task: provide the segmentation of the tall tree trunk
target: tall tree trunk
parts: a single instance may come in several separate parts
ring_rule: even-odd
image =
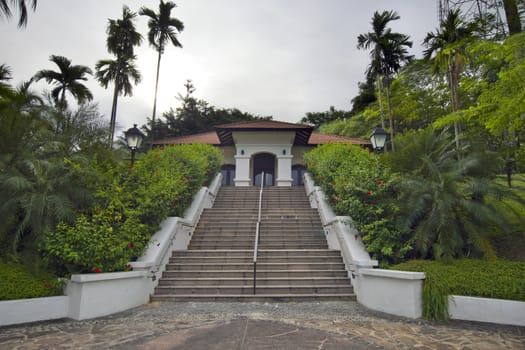
[[[112,106],[110,121],[110,129],[109,144],[109,148],[112,149],[113,145],[114,136],[115,130],[116,120],[117,106],[119,90],[118,82],[121,81],[117,73],[117,77],[115,77],[114,92]]]
[[[378,75],[376,79],[376,83],[378,91],[379,102],[381,121],[381,125],[384,130],[386,128],[385,124],[384,111],[382,100],[382,76]]]
[[[390,83],[389,81],[385,89],[387,101],[387,107],[389,118],[390,133],[391,141],[391,149],[393,153],[395,151],[394,140],[394,132],[393,119],[391,106],[390,95]]]
[[[455,112],[459,109],[459,104],[458,89],[459,81],[458,83],[459,74],[460,73],[456,72],[455,55],[453,54],[449,62],[449,73],[448,77],[451,93],[451,97],[452,111]],[[455,138],[456,148],[459,152],[460,146],[460,139],[461,127],[459,122],[455,121],[454,124],[454,132]]]
[[[521,22],[517,5],[516,0],[503,0],[503,4],[507,22],[508,27],[510,35],[522,32]]]
[[[156,80],[155,89],[154,102],[152,116],[152,131],[151,129],[152,135],[152,141],[155,139],[156,135],[155,119],[156,115],[157,95],[159,78],[160,66],[162,50],[160,48],[158,51],[158,60],[157,65]],[[152,147],[152,142],[151,145]]]

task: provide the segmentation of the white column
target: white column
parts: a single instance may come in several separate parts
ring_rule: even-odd
[[[235,186],[251,186],[250,169],[250,155],[235,155],[236,166],[234,184],[235,182]]]
[[[293,180],[291,176],[292,165],[292,161],[293,155],[277,155],[277,171],[276,186],[287,187],[293,186],[292,185]]]

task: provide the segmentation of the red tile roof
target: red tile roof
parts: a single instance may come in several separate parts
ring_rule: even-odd
[[[291,123],[269,120],[260,120],[256,121],[250,121],[227,124],[216,126],[217,131],[214,131],[184,136],[160,139],[153,142],[154,145],[186,144],[197,143],[201,143],[215,145],[233,145],[233,139],[231,133],[233,130],[252,131],[275,130],[285,131],[286,130],[290,131],[295,130],[296,134],[295,145],[300,145],[311,146],[329,143],[350,143],[360,145],[369,145],[370,141],[361,139],[327,134],[323,134],[315,132],[312,133],[313,127],[308,125]]]
[[[220,145],[220,141],[216,132],[212,131],[210,132],[202,133],[184,136],[176,137],[171,137],[157,140],[153,141],[153,145],[159,145],[180,144],[188,144],[199,143],[215,145]]]
[[[315,132],[310,136],[308,143],[310,145],[316,145],[330,143],[350,143],[360,145],[369,145],[370,143],[368,140],[360,139],[328,134],[324,134]]]
[[[289,130],[306,129],[313,129],[310,125],[300,124],[269,120],[258,120],[256,121],[250,121],[226,124],[216,126],[216,129],[241,129],[245,130],[252,129],[259,129],[257,130],[266,129],[285,129]]]
[[[154,145],[186,144],[199,143],[215,145],[220,145],[219,137],[215,131],[198,134],[160,139],[153,142]],[[308,141],[308,145],[312,146],[329,143],[350,143],[360,145],[368,145],[371,143],[367,140],[347,137],[313,132]]]

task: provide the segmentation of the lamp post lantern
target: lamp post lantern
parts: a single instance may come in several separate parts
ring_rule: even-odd
[[[131,151],[131,167],[133,167],[135,158],[135,154],[138,149],[140,147],[145,136],[137,127],[137,124],[134,124],[133,128],[128,129],[125,133],[126,142],[128,147]]]
[[[380,126],[376,126],[370,138],[374,151],[379,152],[379,153],[383,151],[385,146],[387,135],[386,131],[382,128]]]

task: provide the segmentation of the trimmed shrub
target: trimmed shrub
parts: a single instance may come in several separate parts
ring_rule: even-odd
[[[448,295],[459,295],[525,301],[525,262],[499,261],[491,261],[472,259],[461,259],[446,263],[438,261],[420,260],[415,260],[390,267],[392,269],[408,271],[425,272],[426,276],[423,291],[423,317],[431,319],[448,320]]]
[[[29,272],[22,266],[17,264],[0,262],[0,300],[12,300],[30,298],[45,297],[49,296],[62,295],[62,284],[54,276],[47,274],[43,274],[36,276]]]

